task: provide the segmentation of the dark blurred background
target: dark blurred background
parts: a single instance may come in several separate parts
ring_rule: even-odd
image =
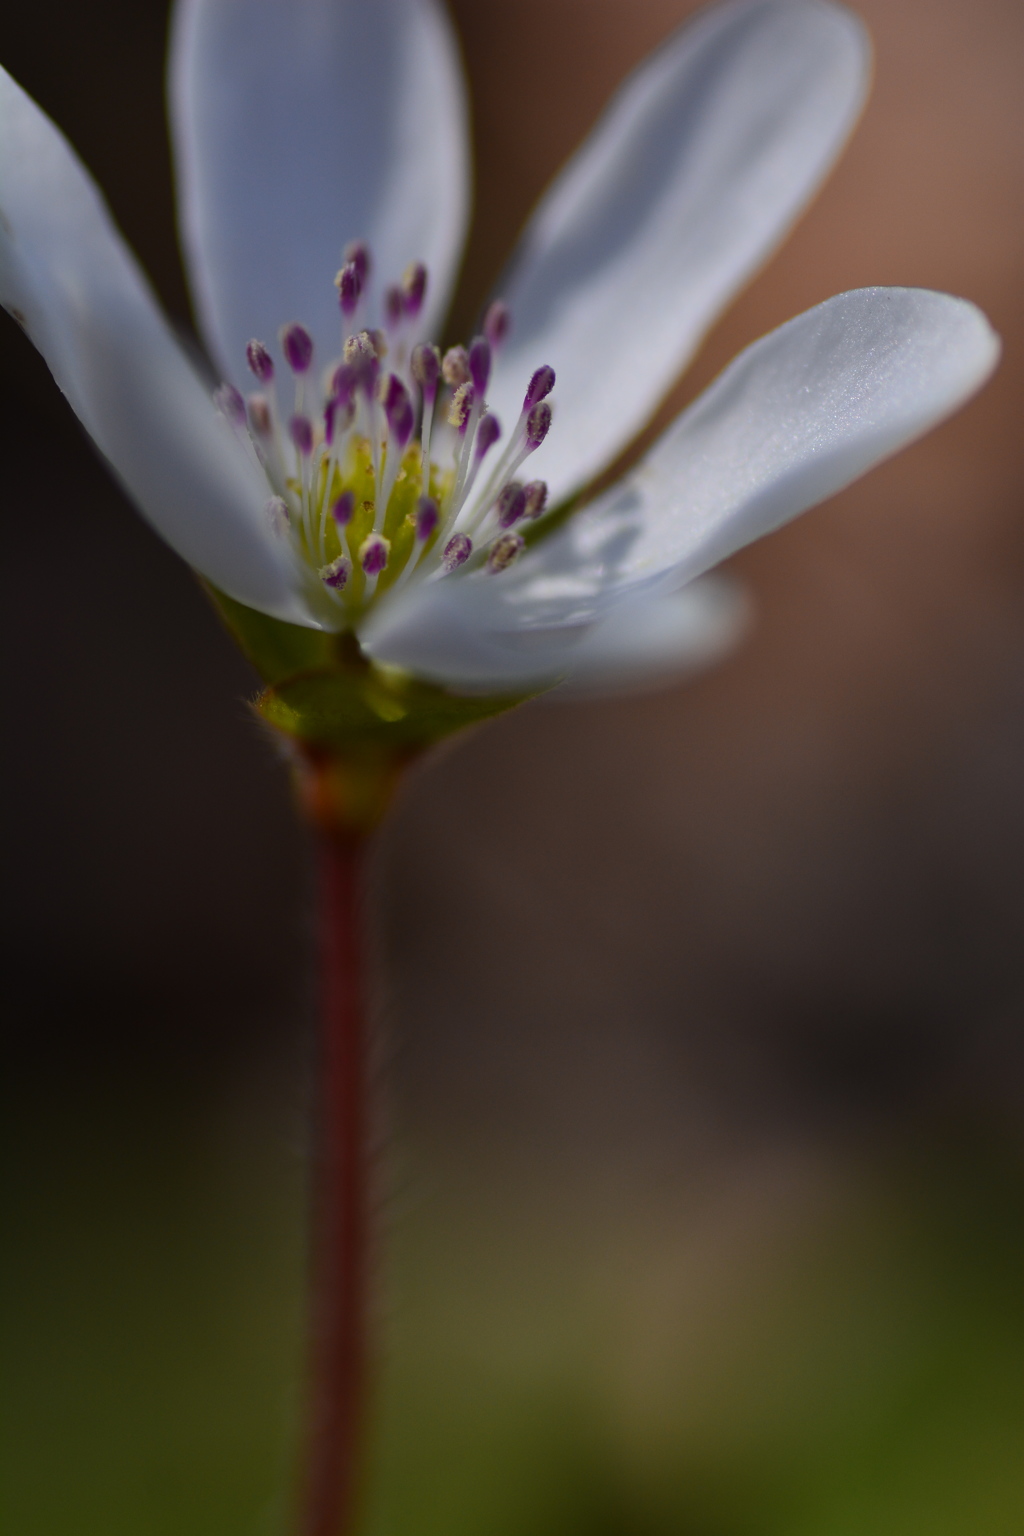
[[[740,652],[702,680],[628,702],[531,706],[461,741],[415,774],[375,853],[372,896],[378,1022],[387,1056],[382,1359],[368,1520],[375,1533],[515,1536],[1015,1536],[1024,1526],[1024,429],[1024,14],[1016,0],[864,0],[879,55],[872,104],[840,168],[783,251],[716,328],[673,404],[691,398],[743,344],[835,291],[875,282],[932,286],[977,300],[1007,343],[999,377],[959,418],[831,503],[732,562],[756,599],[758,625]],[[193,580],[122,499],[25,339],[1,316],[7,725],[4,994],[6,1481],[11,1536],[275,1536],[286,1511],[297,1408],[311,980],[309,857],[281,764],[246,712],[254,684]],[[628,68],[695,7],[666,0],[456,0],[476,123],[477,216],[453,326],[465,330],[533,200]],[[0,58],[77,145],[174,317],[187,323],[162,99],[165,0],[35,0],[0,19]]]

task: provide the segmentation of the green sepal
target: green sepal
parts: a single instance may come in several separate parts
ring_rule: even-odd
[[[207,589],[244,654],[268,685],[253,706],[267,723],[304,746],[342,756],[366,753],[406,758],[460,730],[514,708],[541,690],[484,696],[455,694],[392,668],[378,667],[362,656],[352,633],[330,634],[281,621],[240,604],[212,587]]]

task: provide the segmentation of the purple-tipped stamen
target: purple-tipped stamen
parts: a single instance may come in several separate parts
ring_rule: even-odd
[[[343,315],[349,320],[355,313],[363,290],[363,279],[355,262],[351,261],[341,268],[335,280],[339,293],[339,304]]]
[[[433,498],[424,496],[419,499],[415,514],[415,536],[418,542],[426,543],[433,534],[437,527],[440,519],[439,509]]]
[[[313,427],[310,419],[302,415],[297,414],[291,417],[289,424],[289,430],[292,442],[299,453],[307,457],[311,454],[314,440]]]
[[[451,573],[466,562],[472,553],[473,547],[471,539],[463,533],[455,533],[444,549],[442,560],[442,568],[445,573]]]
[[[356,268],[361,284],[365,285],[371,266],[371,260],[369,248],[362,240],[355,240],[346,245],[343,252],[343,258],[346,265],[351,264]]]
[[[390,542],[380,534],[370,533],[359,548],[359,559],[363,570],[367,576],[378,576],[386,567],[390,551]]]
[[[380,360],[374,337],[368,331],[363,331],[349,338],[344,347],[344,364],[352,370],[358,386],[368,396],[373,395],[380,368]]]
[[[340,592],[347,585],[352,569],[351,562],[344,556],[340,556],[321,569],[319,573],[322,580],[327,587],[334,591]]]
[[[411,369],[413,378],[420,387],[426,399],[433,400],[436,395],[441,368],[441,360],[438,348],[430,343],[422,343],[413,348],[411,360]]]
[[[524,488],[526,501],[523,516],[530,520],[538,518],[542,515],[547,505],[548,489],[546,482],[542,480],[535,480],[528,483]]]
[[[262,439],[269,439],[273,431],[273,420],[268,400],[264,395],[256,393],[250,396],[247,402],[249,423],[254,433]]]
[[[331,515],[335,523],[339,528],[347,525],[351,520],[354,511],[355,497],[353,491],[345,491],[336,499],[331,508]]]
[[[446,383],[453,389],[469,382],[471,378],[468,355],[465,348],[461,346],[453,346],[445,353],[442,364],[442,375]]]
[[[274,365],[273,360],[267,348],[261,341],[254,339],[247,344],[246,353],[248,365],[254,375],[260,382],[265,384],[270,382],[274,375]]]
[[[460,384],[453,395],[448,415],[448,423],[461,433],[465,433],[471,415],[475,397],[472,385],[468,382]]]
[[[491,347],[485,336],[478,336],[472,341],[468,356],[468,363],[471,380],[477,392],[481,397],[485,395],[491,372]]]
[[[244,398],[234,385],[224,382],[214,391],[214,401],[217,407],[228,420],[235,426],[244,427],[246,423],[246,406]]]
[[[333,395],[328,401],[324,411],[324,435],[327,446],[332,447],[336,437],[347,430],[354,418],[354,407],[351,399],[338,395]]]
[[[410,318],[416,318],[422,309],[428,280],[427,267],[421,262],[411,263],[405,272],[402,281],[402,292],[405,314]]]
[[[528,449],[532,451],[539,447],[547,435],[551,425],[552,413],[550,404],[545,400],[533,406],[528,415],[526,426],[526,442]]]
[[[498,418],[491,413],[487,413],[481,419],[478,426],[474,447],[474,452],[478,461],[482,459],[493,445],[497,442],[501,435],[501,427]]]
[[[555,384],[555,372],[549,365],[541,365],[532,376],[524,400],[523,411],[529,411],[550,394]]]
[[[343,362],[335,369],[331,382],[331,394],[339,403],[352,404],[359,380],[357,371],[350,363]]]
[[[408,392],[404,384],[395,374],[390,374],[384,392],[383,404],[389,431],[400,449],[404,449],[411,437],[415,421],[414,414]]]
[[[491,574],[496,574],[508,568],[519,555],[525,547],[525,541],[520,535],[513,533],[506,533],[495,542],[489,553],[487,561],[487,569]]]
[[[497,520],[502,529],[508,529],[524,515],[526,510],[526,490],[518,481],[512,481],[502,490],[497,503]]]
[[[488,308],[484,318],[482,329],[492,348],[497,349],[507,336],[511,323],[511,313],[506,304],[500,299],[492,302]]]
[[[404,302],[402,290],[398,286],[392,285],[386,289],[384,297],[384,308],[387,327],[393,330],[400,324],[404,317]]]
[[[303,374],[309,370],[313,354],[313,340],[309,333],[301,324],[293,323],[283,328],[281,335],[282,349],[289,366],[295,374]]]

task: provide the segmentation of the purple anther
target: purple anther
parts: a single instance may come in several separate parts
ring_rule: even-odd
[[[350,319],[357,309],[362,292],[363,281],[356,263],[349,261],[338,273],[336,283],[339,293],[339,304],[343,315]]]
[[[523,516],[530,520],[541,517],[547,505],[548,489],[546,482],[542,480],[535,480],[528,483],[525,488],[526,503]]]
[[[261,394],[255,393],[249,397],[247,402],[249,423],[253,431],[261,438],[266,439],[271,436],[273,428],[273,422],[268,399]]]
[[[303,415],[295,415],[290,419],[289,428],[291,439],[295,447],[303,456],[311,455],[313,444],[313,429],[311,421]]]
[[[528,411],[550,394],[555,384],[555,372],[549,365],[541,365],[532,376],[524,400],[523,410]]]
[[[449,541],[444,550],[442,558],[442,567],[445,573],[451,573],[466,562],[472,553],[473,547],[471,539],[463,533],[456,533]]]
[[[425,397],[432,400],[435,398],[441,369],[441,360],[438,348],[430,343],[422,343],[413,348],[411,362],[412,377],[420,387]]]
[[[230,383],[222,383],[214,393],[214,401],[217,407],[228,420],[235,426],[244,427],[246,423],[246,408],[244,399],[240,392]]]
[[[491,345],[484,336],[477,336],[471,344],[468,356],[470,375],[475,388],[480,396],[485,395],[491,370]]]
[[[524,515],[526,510],[526,492],[521,482],[512,481],[503,488],[496,505],[498,523],[504,529],[508,529]]]
[[[325,585],[333,591],[341,591],[346,586],[351,574],[351,562],[344,556],[340,556],[329,564],[322,568],[319,573]]]
[[[552,413],[550,404],[545,400],[533,406],[528,415],[526,426],[526,440],[528,448],[532,451],[539,447],[547,435],[551,425]]]
[[[348,363],[342,362],[335,370],[331,380],[331,395],[341,403],[349,404],[353,402],[358,382],[357,370]]]
[[[309,333],[301,324],[293,323],[283,328],[281,335],[282,348],[289,366],[295,373],[302,374],[310,368],[313,352],[313,342]]]
[[[493,414],[487,413],[481,419],[478,426],[474,448],[475,455],[478,460],[482,459],[493,445],[501,437],[501,428],[499,420]]]
[[[368,397],[373,393],[379,372],[379,359],[374,340],[369,332],[363,331],[345,341],[344,362],[353,372],[357,385]]]
[[[496,300],[491,303],[486,312],[483,323],[483,332],[494,349],[498,348],[507,336],[511,323],[511,313],[506,304],[501,300]]]
[[[437,504],[432,498],[425,496],[420,498],[417,504],[415,515],[415,536],[417,540],[424,543],[428,541],[438,526],[439,520],[439,510]]]
[[[337,527],[345,527],[350,521],[354,512],[355,498],[353,491],[345,491],[336,499],[331,508],[331,515]]]
[[[343,258],[346,265],[351,264],[356,268],[361,284],[365,284],[370,270],[371,262],[369,249],[365,242],[356,239],[346,245],[343,252]]]
[[[359,550],[359,557],[362,568],[368,576],[375,576],[384,570],[387,564],[391,545],[387,539],[372,532],[362,543]]]
[[[520,535],[513,533],[505,533],[495,542],[488,555],[487,569],[491,574],[496,574],[508,568],[519,555],[525,547],[525,541]]]
[[[404,302],[402,289],[395,285],[391,285],[385,290],[384,301],[384,308],[386,323],[389,329],[395,329],[401,322],[404,316]]]
[[[274,374],[274,363],[266,346],[260,340],[252,339],[246,347],[246,356],[249,367],[257,379],[264,384],[270,382]]]
[[[467,382],[458,386],[452,398],[448,414],[448,424],[464,433],[468,424],[474,401],[474,393],[472,385]]]
[[[339,433],[343,433],[351,424],[354,417],[354,409],[351,399],[333,394],[328,401],[324,411],[324,436],[326,444],[331,447]]]
[[[404,449],[412,434],[414,423],[414,415],[408,391],[403,383],[395,374],[390,374],[383,393],[383,404],[389,430],[399,448]]]
[[[283,537],[289,528],[290,520],[289,508],[283,498],[279,496],[273,496],[267,502],[264,510],[273,531],[278,537]]]
[[[442,374],[445,381],[448,385],[455,388],[470,381],[470,376],[468,354],[463,346],[454,346],[445,353],[442,364]]]
[[[412,318],[418,316],[422,308],[427,285],[428,275],[426,266],[421,262],[416,262],[407,267],[402,280],[403,303],[406,315]]]

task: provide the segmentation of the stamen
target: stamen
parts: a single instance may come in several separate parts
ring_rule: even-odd
[[[343,257],[345,264],[351,264],[356,268],[361,284],[365,285],[371,266],[371,260],[369,248],[362,240],[356,240],[348,243],[344,248]]]
[[[550,429],[552,417],[551,405],[545,400],[533,406],[528,417],[526,427],[526,440],[529,451],[534,451],[544,440]]]
[[[490,344],[484,336],[477,336],[471,344],[468,356],[468,363],[471,379],[477,392],[481,397],[485,395],[491,372],[491,351]]]
[[[359,381],[359,377],[357,369],[347,362],[343,362],[336,368],[331,381],[331,394],[339,404],[351,405],[354,401],[355,394]]]
[[[426,543],[430,538],[438,526],[440,515],[437,504],[431,497],[423,496],[418,500],[415,516],[415,536],[418,542]]]
[[[473,547],[471,539],[463,533],[455,533],[444,549],[442,560],[442,568],[446,574],[450,574],[468,560],[472,552]]]
[[[525,487],[525,504],[523,516],[528,519],[533,520],[539,518],[546,508],[548,493],[547,483],[542,480],[535,480],[528,483]]]
[[[244,428],[246,424],[246,407],[244,399],[240,392],[230,383],[222,383],[214,393],[214,401],[217,407],[228,420],[235,426]]]
[[[293,444],[299,453],[307,458],[312,452],[314,436],[312,424],[308,417],[297,414],[291,417],[289,425],[290,436]]]
[[[461,346],[454,346],[448,350],[444,356],[442,367],[442,374],[445,382],[454,389],[469,382],[471,378],[468,355],[465,348]]]
[[[269,439],[273,430],[273,421],[269,403],[266,397],[261,394],[252,394],[248,400],[248,412],[249,422],[253,431],[262,439]]]
[[[491,413],[487,413],[480,420],[475,441],[474,450],[477,460],[481,460],[502,434],[499,419]]]
[[[390,541],[378,533],[371,533],[363,541],[359,548],[359,558],[363,571],[370,577],[379,575],[386,567],[390,552]]]
[[[341,311],[346,319],[351,319],[358,307],[363,287],[363,281],[358,266],[353,260],[340,269],[335,279],[335,283],[339,291],[339,303]]]
[[[259,381],[265,384],[270,382],[274,374],[274,363],[265,345],[257,339],[253,339],[248,344],[246,350],[247,362],[252,372]]]
[[[350,522],[353,515],[355,503],[355,497],[353,491],[346,491],[334,502],[331,508],[331,514],[336,525],[341,528],[345,526]]]
[[[380,360],[374,337],[368,331],[363,331],[345,341],[344,362],[352,369],[360,387],[367,396],[372,395],[379,372]]]
[[[402,280],[402,289],[405,314],[411,319],[416,318],[422,309],[428,278],[427,268],[422,262],[416,262],[407,267]]]
[[[513,533],[506,533],[495,542],[488,555],[487,566],[488,573],[496,574],[508,568],[520,554],[525,547],[525,541],[520,535]]]
[[[549,365],[543,365],[534,372],[531,378],[524,401],[523,410],[528,412],[539,402],[545,399],[553,390],[555,383],[555,372]]]
[[[496,509],[499,526],[507,530],[525,514],[527,501],[525,488],[518,481],[512,481],[505,486],[498,499]]]
[[[412,405],[407,389],[397,375],[390,373],[382,392],[382,401],[389,430],[396,442],[399,449],[404,449],[411,437],[415,421]]]
[[[352,567],[348,557],[340,556],[320,569],[319,575],[324,584],[334,591],[339,592],[345,587],[351,574]]]
[[[308,331],[301,324],[293,323],[283,328],[281,334],[282,349],[290,368],[297,374],[303,374],[307,372],[311,364],[313,352],[313,341]]]
[[[459,385],[454,394],[448,414],[448,424],[464,433],[468,423],[474,402],[474,393],[472,385],[467,381]]]
[[[334,394],[329,400],[324,412],[325,440],[329,448],[333,446],[335,436],[346,431],[354,419],[354,407],[351,400]]]
[[[441,368],[441,359],[439,349],[428,343],[422,343],[413,348],[411,362],[412,377],[420,387],[426,399],[433,401],[436,395]]]
[[[507,336],[511,323],[511,313],[506,304],[500,299],[492,302],[485,315],[482,328],[483,333],[490,343],[492,348],[497,349]]]
[[[402,290],[398,286],[392,285],[386,289],[384,299],[384,306],[386,321],[388,328],[394,330],[399,326],[404,316],[404,298]]]

